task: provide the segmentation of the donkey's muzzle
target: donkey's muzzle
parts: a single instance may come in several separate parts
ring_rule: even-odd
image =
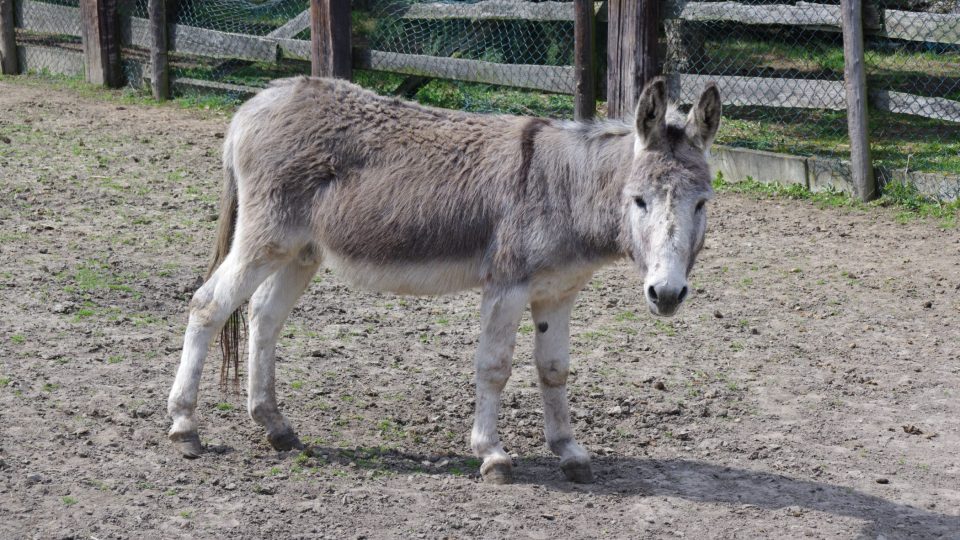
[[[664,284],[662,285],[651,285],[646,288],[646,297],[651,310],[655,315],[666,316],[672,316],[688,294],[688,287],[685,285],[679,288]]]

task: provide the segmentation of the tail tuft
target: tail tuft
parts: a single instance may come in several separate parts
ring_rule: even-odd
[[[220,211],[217,230],[217,241],[207,269],[206,279],[210,278],[227,256],[231,248],[235,232],[238,208],[236,179],[231,160],[226,155],[224,182],[220,203]],[[221,390],[225,392],[230,384],[230,366],[233,365],[233,375],[232,384],[234,392],[239,392],[239,375],[240,349],[245,326],[242,308],[238,309],[230,315],[221,331],[220,338],[220,346],[223,358],[221,366],[220,381]],[[224,153],[230,153],[229,145]]]

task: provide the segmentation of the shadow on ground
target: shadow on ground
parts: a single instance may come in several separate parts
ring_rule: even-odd
[[[768,510],[796,508],[798,512],[813,511],[849,517],[866,522],[858,537],[862,539],[893,538],[957,538],[960,533],[960,517],[925,510],[857,491],[851,488],[761,471],[743,469],[684,459],[649,459],[607,456],[594,458],[595,483],[588,485],[571,484],[563,479],[556,460],[542,457],[522,458],[515,461],[514,482],[522,484],[536,484],[560,491],[605,494],[672,497],[700,503],[715,503],[741,506],[748,505]],[[471,456],[429,456],[366,448],[346,449],[311,447],[306,453],[325,462],[353,463],[357,467],[403,474],[424,473],[476,476],[479,461]]]

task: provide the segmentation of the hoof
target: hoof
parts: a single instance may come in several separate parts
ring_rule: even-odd
[[[278,451],[288,451],[294,449],[302,449],[304,446],[299,439],[293,430],[288,428],[288,429],[277,434],[268,434],[268,440],[273,448]]]
[[[193,459],[198,458],[202,452],[202,447],[198,433],[195,431],[190,432],[170,434],[170,438],[177,450],[183,458]]]
[[[593,483],[594,479],[591,467],[589,461],[576,461],[572,460],[565,463],[561,463],[561,468],[567,480],[575,483],[586,484]]]
[[[512,464],[508,462],[496,461],[498,462],[486,463],[481,467],[481,474],[485,483],[497,485],[509,484],[513,482],[512,471]]]

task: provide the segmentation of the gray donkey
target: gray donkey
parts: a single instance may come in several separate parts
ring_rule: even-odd
[[[661,78],[648,84],[640,96],[634,122],[581,123],[502,115],[480,115],[426,107],[377,95],[345,81],[302,77],[278,81],[239,108],[223,144],[225,174],[217,243],[207,280],[192,298],[181,360],[169,398],[170,437],[184,457],[197,457],[202,450],[194,416],[203,362],[212,339],[221,331],[224,357],[223,383],[230,364],[238,364],[238,308],[249,298],[248,414],[266,429],[269,442],[279,451],[301,446],[299,440],[278,408],[275,391],[275,345],[286,317],[322,264],[360,287],[403,294],[434,295],[481,287],[481,337],[476,355],[476,411],[470,442],[486,482],[509,483],[513,464],[498,439],[497,424],[500,395],[510,374],[517,328],[528,303],[535,323],[535,359],[544,405],[545,437],[568,480],[592,482],[589,454],[573,439],[566,394],[569,360],[569,318],[576,295],[598,268],[626,255],[644,280],[645,301],[654,315],[671,316],[688,294],[687,277],[703,244],[706,224],[705,203],[712,195],[706,153],[718,129],[722,105],[715,85],[708,85],[686,118],[668,106],[666,85]]]

